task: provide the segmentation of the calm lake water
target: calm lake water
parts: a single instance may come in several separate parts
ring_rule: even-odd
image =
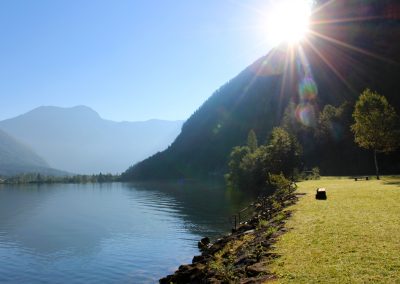
[[[68,185],[64,184],[48,185],[22,185],[18,186],[0,185],[0,283],[154,283],[160,278],[174,271],[180,264],[189,263],[194,255],[198,254],[197,241],[204,236],[216,237],[230,230],[229,216],[250,202],[244,195],[237,192],[226,191],[223,186],[211,183],[203,184],[191,183],[177,184],[145,184],[112,183],[104,184]]]

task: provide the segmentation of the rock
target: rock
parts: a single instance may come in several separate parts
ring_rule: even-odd
[[[262,245],[260,246],[263,246],[265,248],[269,248],[271,245],[272,244],[268,241],[263,241],[259,243]]]
[[[210,239],[207,237],[203,238],[198,242],[198,247],[199,249],[203,249],[208,248],[208,246],[210,243]]]
[[[194,256],[192,260],[192,262],[193,264],[198,262],[202,262],[206,260],[206,257],[202,255],[198,256]]]
[[[247,267],[246,268],[247,275],[252,276],[256,276],[262,273],[266,273],[267,271],[267,264],[263,262],[259,263],[256,263]]]
[[[207,237],[203,238],[201,240],[202,243],[208,245],[210,243],[210,239]]]
[[[222,249],[223,249],[228,242],[230,240],[226,239],[220,239],[211,246],[210,246],[208,251],[206,252],[209,254],[213,254]]]
[[[257,262],[256,259],[252,258],[250,257],[252,256],[245,255],[240,257],[236,260],[235,265],[251,265]]]
[[[204,265],[200,264],[196,264],[194,265],[190,265],[180,266],[179,270],[177,271],[173,274],[159,280],[159,283],[165,284],[174,283],[202,283],[201,279],[203,275],[203,271],[205,267]]]
[[[243,224],[241,224],[238,229],[238,231],[242,232],[250,230],[254,228],[252,225],[245,223]]]
[[[178,267],[178,271],[184,271],[188,270],[189,266],[187,265],[181,265]]]

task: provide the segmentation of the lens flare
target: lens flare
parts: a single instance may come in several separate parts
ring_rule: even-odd
[[[316,116],[315,109],[313,105],[308,103],[302,103],[297,106],[295,114],[296,114],[296,119],[301,123],[306,126],[310,127],[314,127],[316,123]]]
[[[318,92],[317,86],[315,82],[312,78],[313,77],[306,77],[300,81],[298,88],[298,92],[300,97],[300,100],[305,101],[311,101],[316,99]]]
[[[311,127],[315,127],[317,124],[317,115],[318,111],[317,104],[318,87],[313,77],[311,66],[308,61],[306,56],[301,46],[298,46],[298,53],[299,55],[297,63],[297,74],[299,79],[297,87],[298,87],[298,95],[299,103],[296,109],[296,117],[297,121],[306,126]]]

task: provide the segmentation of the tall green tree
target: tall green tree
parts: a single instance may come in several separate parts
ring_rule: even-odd
[[[387,153],[395,150],[398,145],[398,117],[393,107],[388,102],[386,98],[376,92],[367,89],[363,91],[356,103],[353,115],[355,122],[351,127],[352,130],[355,136],[355,141],[360,147],[372,150],[373,154],[377,179],[379,179],[379,170],[377,158],[377,153],[382,152]]]
[[[251,152],[253,152],[258,148],[258,144],[257,137],[253,129],[251,129],[248,134],[247,141],[247,146],[249,147]]]
[[[267,155],[269,167],[268,172],[276,174],[282,173],[288,177],[293,175],[293,171],[300,163],[300,158],[302,153],[302,149],[296,138],[292,135],[287,132],[284,128],[280,127],[276,127],[272,130],[271,137],[269,143],[267,147],[268,155]]]
[[[248,175],[246,171],[243,166],[243,160],[247,155],[251,153],[249,147],[245,146],[237,146],[232,149],[232,151],[230,154],[228,166],[229,168],[229,172],[225,177],[229,183],[229,184],[241,187],[245,186],[246,181],[247,183],[247,178],[246,178]]]
[[[282,173],[287,176],[292,175],[293,169],[299,165],[301,152],[301,148],[295,137],[291,135],[281,127],[276,127],[273,130],[268,144],[259,146],[253,151],[250,150],[250,145],[238,147],[234,147],[231,153],[228,165],[229,171],[226,177],[229,184],[240,188],[259,189],[266,188],[270,182],[269,178],[271,174],[278,174]]]
[[[337,141],[346,140],[348,135],[350,139],[352,135],[349,128],[352,123],[352,112],[353,106],[346,101],[338,107],[333,106],[328,104],[324,106],[323,111],[320,113],[318,121],[318,127],[315,134],[316,138],[321,142],[330,143],[332,140]]]

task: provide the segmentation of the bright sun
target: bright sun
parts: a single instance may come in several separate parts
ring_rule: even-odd
[[[269,12],[266,16],[266,24],[268,40],[272,45],[277,45],[283,42],[287,42],[293,44],[298,42],[304,38],[308,31],[309,25],[309,19],[311,12],[311,1],[307,0],[281,0],[279,1],[274,1]]]

